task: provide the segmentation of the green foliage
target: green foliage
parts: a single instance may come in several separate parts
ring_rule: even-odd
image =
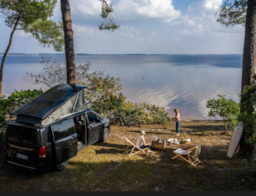
[[[246,110],[245,112],[238,115],[238,121],[244,122],[243,123],[244,125],[243,130],[245,138],[245,141],[247,144],[256,145],[256,131],[255,133],[254,128],[256,124],[256,112],[249,113],[248,114]]]
[[[240,105],[241,104],[237,103],[231,99],[227,99],[226,100],[225,95],[219,95],[218,93],[218,99],[214,99],[214,98],[207,101],[207,108],[210,108],[210,110],[208,114],[208,116],[216,117],[216,115],[219,115],[223,120],[225,126],[225,130],[227,131],[226,124],[227,122],[231,127],[233,130],[237,123],[238,122],[236,117],[240,112]]]
[[[109,116],[112,113],[117,110],[117,109],[122,103],[127,98],[119,91],[122,89],[122,85],[119,84],[121,80],[118,78],[110,77],[109,75],[105,75],[104,71],[94,72],[86,75],[86,82],[79,82],[87,86],[87,90],[85,92],[85,99],[88,107],[92,108],[94,110],[99,113],[102,113]]]
[[[24,28],[25,32],[30,33],[36,38],[41,45],[50,47],[49,46],[51,45],[57,51],[62,51],[62,47],[64,44],[63,24],[61,22],[57,23],[56,23],[51,20],[37,20],[37,21],[30,25],[28,25]]]
[[[132,116],[139,120],[141,123],[142,124],[153,124],[151,123],[160,124],[165,124],[163,123],[168,122],[172,121],[170,117],[168,116],[168,112],[165,111],[164,108],[155,106],[155,105],[143,103],[136,104],[138,103],[132,103],[128,101],[129,102],[124,102],[118,110],[125,116]],[[117,113],[116,116],[118,115]]]
[[[100,30],[111,30],[113,31],[119,28],[120,26],[115,23],[112,15],[111,14],[113,11],[113,9],[111,5],[107,5],[109,4],[104,0],[100,0],[102,1],[102,12],[100,16],[105,20],[99,25],[98,26]]]
[[[219,8],[219,18],[217,18],[217,22],[218,22],[227,26],[232,25],[230,26],[239,25],[245,25],[247,8],[248,2],[248,0],[239,0],[231,1],[231,2],[228,0]]]
[[[243,106],[248,114],[252,114],[254,112],[255,108],[254,105],[255,107],[256,95],[256,76],[255,74],[252,78],[252,84],[250,85],[244,86],[243,89],[241,96],[241,102],[243,105]]]
[[[0,9],[1,13],[5,15],[5,22],[8,27],[13,28],[16,22],[18,22],[18,26],[17,30],[23,30],[28,33],[31,33],[38,41],[38,42],[44,46],[48,46],[52,45],[56,51],[61,51],[64,44],[63,26],[60,22],[59,24],[47,19],[53,15],[53,11],[56,4],[57,0],[24,0],[0,0]]]
[[[33,91],[29,90],[26,90],[16,91],[12,93],[11,94],[6,100],[4,96],[0,98],[0,143],[1,143],[8,124],[8,122],[11,118],[10,113],[14,110],[29,102],[30,101],[34,98],[41,94],[43,92],[41,89],[39,90],[34,89]]]
[[[244,113],[242,113],[238,116],[238,120],[243,122],[244,124],[244,130],[245,142],[253,146],[256,145],[256,134],[255,130],[256,124],[256,113],[255,109],[256,97],[256,75],[254,75],[252,84],[247,86],[244,86],[241,96],[241,103],[243,103],[244,109]]]
[[[92,109],[99,113],[103,116],[110,119],[113,113],[117,112],[120,107],[121,109],[121,106],[126,98],[123,94],[119,92],[117,95],[114,95],[112,94],[108,96],[102,96],[102,98],[95,102],[93,106],[92,105]]]

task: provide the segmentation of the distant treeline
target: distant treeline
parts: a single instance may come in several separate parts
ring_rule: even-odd
[[[52,55],[66,55],[63,53],[41,53],[33,54],[19,53],[8,53],[8,56],[37,56]],[[95,54],[80,53],[75,54],[78,55],[93,55]],[[0,53],[0,56],[3,56],[4,54],[5,53]]]
[[[74,54],[79,56],[94,55],[125,55],[132,56],[149,55],[158,55],[156,56],[163,55],[191,55],[189,54],[96,54],[80,53],[76,53],[78,54]],[[57,55],[66,55],[63,53],[40,53],[34,54],[18,53],[8,53],[8,56],[39,56],[54,55],[54,56]],[[5,53],[0,53],[0,56],[3,56],[4,54]],[[193,54],[196,55],[201,55],[199,54]],[[218,54],[216,55],[220,55],[222,54]],[[236,55],[238,54],[234,54],[232,55]],[[228,54],[231,55],[233,54]]]
[[[8,56],[14,56],[21,55],[19,56],[27,55],[24,53],[9,53]],[[3,54],[5,53],[0,53],[1,56],[5,55]]]
[[[47,55],[63,55],[65,54],[53,53],[45,53],[33,54],[19,53],[8,53],[7,57],[8,56],[32,56]],[[5,53],[0,53],[0,56],[3,56],[4,54]]]

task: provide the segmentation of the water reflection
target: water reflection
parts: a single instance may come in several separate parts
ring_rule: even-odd
[[[90,60],[92,66],[89,72],[104,70],[106,74],[115,77],[119,77],[123,86],[122,91],[129,101],[136,102],[144,102],[165,107],[172,117],[174,116],[173,109],[176,108],[180,109],[182,119],[198,119],[207,118],[208,111],[206,107],[207,100],[214,97],[216,98],[218,94],[224,94],[236,101],[240,98],[238,96],[241,86],[241,75],[242,55],[89,55],[87,56],[76,56],[76,60],[77,64],[83,64]],[[30,84],[23,79],[27,71],[32,72],[40,72],[43,67],[40,62],[41,56],[27,56],[25,57],[8,57],[4,72],[4,87],[3,91],[6,96],[15,90],[39,88],[41,86]],[[63,65],[65,64],[65,56],[53,56],[52,59],[59,58]]]

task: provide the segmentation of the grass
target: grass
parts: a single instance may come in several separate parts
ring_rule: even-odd
[[[51,172],[40,174],[26,171],[7,165],[0,158],[0,190],[3,191],[182,191],[186,190],[197,191],[228,191],[237,191],[242,190],[251,191],[256,190],[256,176],[248,174],[246,165],[241,158],[231,159],[226,157],[228,147],[232,133],[222,134],[224,131],[223,123],[216,121],[181,121],[181,135],[177,139],[187,136],[191,138],[192,142],[188,144],[173,145],[167,145],[166,150],[153,150],[156,152],[149,156],[141,154],[126,158],[123,153],[127,144],[121,137],[125,136],[135,143],[141,129],[146,130],[145,140],[151,141],[155,135],[159,138],[164,139],[175,137],[175,126],[174,122],[166,125],[167,129],[162,129],[163,125],[144,125],[140,128],[133,128],[112,126],[110,136],[107,142],[91,145],[79,152],[77,156],[70,160],[65,170],[58,172]],[[202,144],[202,151],[199,157],[202,162],[195,167],[180,159],[170,160],[174,155],[172,151],[179,147],[185,149],[196,145]]]

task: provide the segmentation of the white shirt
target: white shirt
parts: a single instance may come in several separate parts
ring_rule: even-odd
[[[137,140],[136,145],[136,146],[140,147],[143,146],[143,141],[145,141],[144,136],[142,135],[140,135]]]

